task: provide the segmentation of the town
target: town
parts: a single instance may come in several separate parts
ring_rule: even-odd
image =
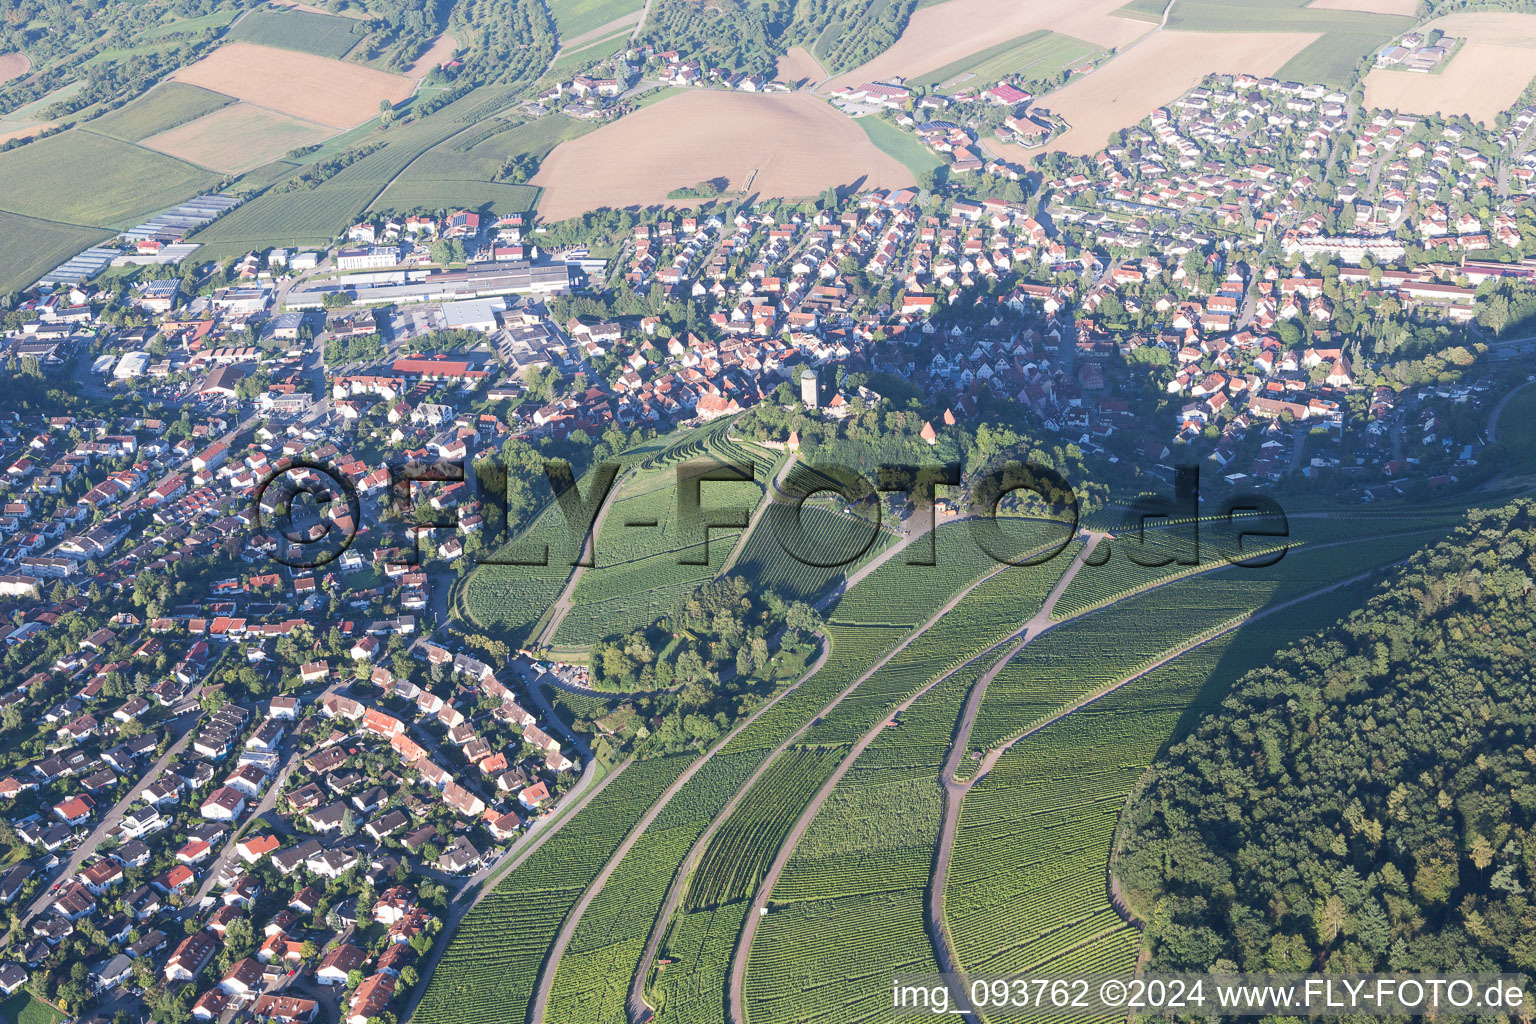
[[[10,920],[0,994],[25,989],[70,1013],[110,1020],[142,998],[157,1020],[384,1021],[403,1018],[454,928],[503,859],[538,842],[539,831],[602,769],[597,731],[557,703],[591,688],[585,665],[539,643],[516,650],[455,616],[450,593],[498,530],[528,526],[536,503],[526,495],[497,525],[465,480],[426,489],[398,509],[389,467],[537,454],[585,467],[637,445],[726,423],[732,437],[811,458],[878,427],[957,460],[1017,447],[1055,452],[1124,497],[1169,484],[1176,466],[1199,465],[1220,493],[1307,493],[1357,505],[1474,488],[1502,471],[1502,450],[1485,429],[1487,411],[1516,381],[1536,298],[1534,106],[1520,106],[1497,126],[1362,108],[1328,87],[1229,74],[1210,77],[1085,159],[1047,153],[1033,170],[982,155],[982,137],[1037,145],[1069,127],[1006,81],[934,103],[894,81],[847,88],[840,103],[881,107],[947,160],[947,171],[911,188],[841,189],[807,201],[718,199],[694,208],[607,212],[573,225],[470,209],[393,211],[358,222],[330,245],[265,248],[224,264],[199,262],[193,231],[237,202],[209,194],[51,272],[3,313],[11,397],[0,405],[0,595],[8,675],[0,804],[13,857],[0,880]],[[299,539],[257,530],[284,502],[258,500],[275,476],[316,483],[312,462],[335,467],[361,501],[314,509],[304,537],[338,527],[358,541],[322,565],[284,557]],[[576,77],[572,95],[619,96],[626,80]],[[449,518],[407,551],[391,527]],[[700,67],[665,52],[648,56],[684,85]],[[660,713],[627,723],[625,743],[663,731]],[[1434,58],[1408,39],[1390,62]],[[753,92],[766,82],[730,75],[720,86]]]

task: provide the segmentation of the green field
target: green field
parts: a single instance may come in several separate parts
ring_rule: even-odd
[[[916,176],[940,166],[944,161],[920,142],[917,137],[873,115],[867,115],[854,119],[876,147],[905,166]]]
[[[0,293],[17,291],[30,285],[40,276],[84,249],[109,237],[110,233],[100,229],[55,223],[0,211],[0,236],[10,243],[0,249]]]
[[[640,11],[644,4],[639,0],[550,0],[549,9],[554,18],[562,42],[567,42],[600,28],[618,19]]]
[[[508,127],[496,120],[426,152],[410,166],[401,181],[473,181],[490,182],[506,162],[518,156],[529,155],[541,159],[560,143],[589,133],[597,127],[592,123],[573,119],[561,114],[552,114],[524,124]]]
[[[137,99],[88,123],[87,130],[128,142],[136,142],[195,119],[205,114],[235,102],[233,98],[195,86],[166,81]]]
[[[932,973],[939,969],[922,921],[932,858],[940,821],[941,791],[934,783],[947,751],[950,732],[975,673],[958,673],[913,703],[899,728],[882,731],[836,786],[798,845],[773,892],[771,912],[761,922],[747,966],[744,991],[751,1021],[768,1024],[810,1021],[839,1024],[888,1019],[891,974]]]
[[[217,181],[217,177],[190,164],[130,144],[82,130],[73,130],[0,154],[0,210],[72,224],[122,228],[131,226],[143,217],[184,200]]]
[[[499,216],[533,209],[541,190],[535,186],[456,180],[401,180],[380,195],[369,208],[408,212],[418,208],[432,210],[448,208],[488,209]]]
[[[1536,385],[1531,385],[1513,397],[1501,412],[1497,423],[1498,439],[1508,453],[1508,473],[1521,474],[1536,471]]]
[[[1118,16],[1148,22],[1155,24],[1160,21],[1164,10],[1167,5],[1167,0],[1131,0],[1131,2],[1117,9],[1114,13]]]
[[[235,25],[225,37],[230,41],[246,42],[299,51],[332,58],[341,58],[367,35],[366,23],[356,19],[292,10],[261,8],[250,12]]]
[[[1276,78],[1346,87],[1353,83],[1356,69],[1363,58],[1412,26],[1414,18],[1346,11],[1316,10],[1304,6],[1307,0],[1179,0],[1173,6],[1167,27],[1188,31],[1291,32],[1316,32],[1324,34],[1296,55],[1276,72]]]
[[[426,1024],[484,1024],[524,1018],[543,957],[567,913],[631,829],[692,759],[681,756],[638,762],[627,767],[539,849],[501,879],[496,888],[469,913],[453,937],[419,1004],[415,1018]]]
[[[1215,706],[1237,675],[1264,664],[1273,651],[1349,612],[1363,595],[1357,587],[1320,597],[1198,648],[1017,745],[968,794],[961,813],[950,871],[943,895],[945,919],[962,968],[971,973],[1009,973],[1045,968],[1057,974],[1078,971],[1130,972],[1139,936],[1111,907],[1105,890],[1112,839],[1128,792],[1167,744],[1188,730],[1200,714]],[[998,1022],[1015,1022],[1017,1017],[995,1017]]]
[[[952,87],[988,87],[1006,76],[1021,74],[1028,78],[1038,78],[1053,74],[1099,52],[1102,48],[1067,35],[1043,30],[1037,30],[910,79],[911,84],[933,88],[952,83]],[[961,77],[965,76],[964,82],[952,81]]]
[[[315,189],[263,195],[238,208],[197,234],[193,240],[215,247],[216,251],[230,254],[279,245],[317,245],[329,242],[350,224],[377,191],[370,185],[339,186],[328,183]]]
[[[60,1024],[68,1017],[49,1005],[40,1001],[29,993],[22,991],[0,1004],[0,1018],[4,1018],[5,1024]]]

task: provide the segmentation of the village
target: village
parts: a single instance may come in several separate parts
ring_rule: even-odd
[[[1387,502],[1481,482],[1500,469],[1481,414],[1510,381],[1536,268],[1536,224],[1525,201],[1536,175],[1536,107],[1522,106],[1495,132],[1460,121],[1360,110],[1328,88],[1243,75],[1211,77],[1086,159],[1046,158],[1030,176],[983,153],[951,104],[988,107],[996,136],[1033,139],[1064,128],[1006,82],[916,110],[900,83],[850,87],[846,103],[896,103],[908,127],[952,160],[947,181],[839,192],[808,202],[728,202],[623,215],[606,247],[550,236],[532,215],[388,213],[354,225],[330,247],[279,247],[201,268],[175,221],[122,244],[157,270],[145,279],[47,277],[4,316],[8,372],[22,389],[67,388],[76,404],[49,416],[19,407],[0,412],[0,604],[10,685],[0,697],[7,735],[0,801],[18,856],[0,878],[10,921],[0,993],[28,990],[105,1019],[142,993],[159,1020],[371,1021],[403,1009],[435,948],[500,860],[528,843],[594,764],[589,745],[552,709],[546,692],[573,685],[571,665],[450,627],[449,585],[497,540],[487,505],[461,479],[397,504],[393,466],[461,463],[523,449],[580,463],[646,438],[778,405],[834,422],[878,415],[904,400],[934,447],[987,423],[1006,422],[1130,484],[1197,463],[1228,491],[1315,492],[1345,502]],[[282,503],[266,487],[284,474],[315,484],[323,469],[358,500],[322,512],[353,543],[324,565],[288,557],[296,541],[261,528]],[[397,527],[420,511],[451,519],[407,544]],[[619,95],[625,81],[577,78],[575,95]],[[1012,197],[966,191],[981,181],[1014,184]],[[674,78],[691,74],[686,59],[659,54]],[[892,398],[886,381],[904,381],[919,398]]]

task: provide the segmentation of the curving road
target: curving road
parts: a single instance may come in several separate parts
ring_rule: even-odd
[[[653,924],[644,954],[631,981],[628,1003],[628,1013],[631,1024],[640,1024],[649,1019],[653,1011],[644,998],[644,987],[671,918],[685,890],[688,877],[713,836],[753,786],[781,754],[866,681],[937,623],[982,583],[1008,568],[1008,565],[1000,565],[978,579],[952,598],[930,618],[871,666],[770,753],[715,817],[689,850],[675,875],[661,911]],[[884,557],[889,557],[921,536],[914,533],[886,552]]]
[[[1005,743],[989,750],[976,774],[965,782],[955,778],[986,685],[1029,641],[1021,642],[980,679],[968,700],[939,781],[946,792],[925,913],[926,923],[942,972],[957,976],[962,974],[943,913],[943,897],[964,795],[990,772],[1000,758],[1016,744],[1035,735],[1199,647],[1255,621],[1371,577],[1387,569],[1406,563],[1408,558],[1382,565],[1276,604],[1253,611],[1173,648],[1150,664],[1083,697]],[[971,1024],[980,1024],[963,985],[950,991],[953,998]]]
[[[1089,539],[1036,612],[1023,627],[930,682],[898,705],[857,741],[796,820],[769,868],[750,906],[733,955],[727,986],[727,1006],[730,1024],[746,1024],[743,994],[745,971],[757,928],[778,878],[825,801],[865,749],[884,731],[890,718],[902,714],[921,697],[946,680],[989,656],[1008,643],[1022,637],[1008,657],[1036,635],[1050,628],[1050,616],[1054,606],[1093,548],[1104,535],[1085,531]],[[984,581],[1010,567],[1005,564],[986,575],[953,599],[919,631],[902,644],[902,649],[923,633]],[[881,664],[897,653],[893,651]]]
[[[529,1024],[542,1024],[551,990],[562,958],[586,910],[643,833],[686,783],[732,739],[782,699],[815,675],[826,662],[831,647],[823,640],[820,654],[795,683],[781,690],[740,722],[701,757],[697,758],[659,797],[653,806],[634,826],[567,916],[540,970],[533,1000],[529,1012]]]

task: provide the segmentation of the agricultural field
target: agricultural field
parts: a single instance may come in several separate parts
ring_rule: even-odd
[[[405,74],[412,79],[421,79],[433,70],[450,60],[458,47],[458,41],[454,36],[444,33],[434,39],[429,47],[406,69]]]
[[[124,142],[76,128],[0,154],[0,211],[70,224],[115,228],[131,226],[144,216],[181,201],[216,180],[216,176],[191,164]],[[102,168],[112,168],[111,175],[103,175]]]
[[[560,38],[565,45],[579,44],[582,39],[617,22],[626,21],[633,23],[635,17],[644,5],[642,0],[550,0],[549,9],[554,18]]]
[[[972,974],[1036,970],[1129,972],[1134,962],[1138,934],[1109,905],[1106,882],[1112,840],[1126,796],[1160,751],[1220,700],[1231,681],[1304,633],[1325,626],[1363,601],[1359,587],[1309,600],[1283,616],[1261,620],[1196,649],[1016,745],[966,794],[944,895],[944,918],[961,967]],[[1003,1024],[1016,1018],[988,1018]]]
[[[761,95],[702,90],[678,93],[581,138],[561,144],[550,153],[530,183],[546,189],[538,207],[545,220],[561,220],[599,207],[663,205],[670,190],[714,177],[727,177],[733,190],[746,189],[760,196],[801,197],[819,194],[829,186],[900,187],[916,180],[908,168],[871,145],[850,140],[846,117],[808,93]]]
[[[1339,10],[1412,17],[1417,13],[1418,0],[1314,0],[1306,6],[1314,10]]]
[[[776,80],[793,85],[813,85],[823,80],[827,73],[805,47],[795,46],[790,48],[776,61],[775,76]]]
[[[542,959],[569,910],[636,823],[686,767],[691,757],[677,756],[632,763],[607,780],[606,787],[554,835],[500,880],[495,890],[467,915],[452,939],[414,1016],[424,1024],[486,1024],[525,1017]]]
[[[1386,106],[1415,113],[1463,114],[1486,125],[1492,125],[1498,114],[1514,104],[1536,73],[1536,14],[1508,12],[1468,12],[1437,18],[1426,27],[1440,29],[1449,37],[1467,39],[1438,74],[1414,74],[1386,69],[1373,69],[1365,77],[1366,106]]]
[[[939,523],[931,543],[919,539],[903,553],[884,562],[841,598],[827,613],[828,620],[835,623],[915,626],[931,617],[957,591],[1002,566],[976,543],[971,526],[965,522]],[[1037,522],[1018,519],[999,519],[1011,542],[1023,551],[1060,538],[1060,530],[1054,534]],[[928,559],[933,564],[915,564]],[[1067,558],[1065,551],[1057,559]]]
[[[833,631],[832,649],[824,666],[720,746],[664,807],[586,911],[557,972],[550,999],[550,1021],[565,1020],[580,1007],[587,1012],[578,1023],[623,1024],[622,997],[637,968],[645,942],[662,908],[665,893],[688,853],[730,800],[763,765],[770,751],[792,737],[818,710],[899,639],[902,630]],[[693,1008],[682,1019],[707,1019],[720,1013],[720,993],[717,985],[711,1012],[707,985],[670,971],[661,976],[661,989],[686,985],[686,1005]],[[731,937],[716,936],[689,955],[707,958],[702,977],[722,977]],[[713,910],[694,914],[678,913],[669,943],[674,949],[701,924],[715,919]],[[674,990],[666,1012],[675,1013],[681,1004]],[[728,906],[719,911],[723,918],[737,912]]]
[[[28,238],[26,247],[13,245],[0,248],[0,293],[18,291],[30,285],[39,277],[80,251],[111,236],[109,232],[101,229],[57,223],[0,211],[0,238]]]
[[[14,52],[0,54],[0,84],[25,75],[31,69],[30,61],[25,54]]]
[[[748,961],[744,987],[749,1019],[760,1024],[843,1024],[888,1020],[891,1015],[889,987],[892,973],[933,973],[939,970],[924,925],[924,905],[940,818],[941,791],[935,783],[948,748],[950,734],[975,674],[962,671],[916,700],[898,727],[885,730],[866,748],[833,790],[797,846],[771,895],[770,912],[759,925]]]
[[[943,162],[934,152],[920,142],[916,136],[893,125],[878,116],[870,114],[858,117],[854,121],[878,150],[901,163],[915,177],[940,166]]]
[[[1441,530],[1366,537],[1353,544],[1294,550],[1273,567],[1257,569],[1229,568],[1188,576],[1060,624],[1035,639],[997,675],[988,688],[970,738],[972,750],[984,751],[1003,743],[1078,700],[1135,673],[1180,646],[1269,605],[1276,605],[1405,557]]]
[[[1010,75],[1021,74],[1029,78],[1043,78],[1101,52],[1098,46],[1060,33],[1042,29],[1034,31],[915,77],[909,83],[950,92],[962,87],[984,87]]]
[[[492,121],[482,129],[457,137],[446,144],[426,152],[406,170],[398,184],[406,184],[417,181],[468,181],[491,182],[504,165],[518,156],[530,156],[541,160],[560,143],[586,135],[595,129],[597,125],[558,114],[551,114],[525,124],[509,126],[499,121]]]
[[[817,789],[830,775],[845,752],[840,748],[793,748],[776,758],[713,838],[687,888],[683,906],[684,913],[713,908],[753,896],[790,829]]]
[[[168,81],[156,86],[143,96],[88,123],[86,127],[90,131],[128,142],[136,142],[199,118],[234,102],[230,97],[193,86]]]
[[[1167,26],[1192,32],[1273,33],[1278,36],[1315,32],[1319,37],[1273,72],[1280,78],[1319,82],[1345,88],[1352,84],[1360,61],[1393,38],[1412,26],[1412,18],[1349,10],[1333,10],[1305,5],[1305,0],[1261,0],[1249,3],[1225,3],[1218,0],[1181,0],[1173,6]],[[1255,74],[1267,73],[1245,68]]]
[[[342,58],[367,35],[366,23],[355,19],[290,9],[264,7],[249,11],[224,37],[231,42],[242,42],[303,52],[329,58]]]
[[[757,523],[730,570],[752,581],[760,589],[774,591],[788,600],[813,602],[862,565],[876,557],[897,539],[888,527],[872,528],[870,523],[843,513],[835,504],[811,498],[802,509],[797,530],[793,513],[764,513],[768,516]],[[786,550],[786,542],[801,558]],[[806,561],[831,564],[815,565]]]
[[[283,115],[241,101],[142,140],[143,146],[194,164],[227,173],[239,173],[265,164],[292,150],[321,142],[335,133],[330,127]]]
[[[328,243],[351,222],[377,191],[376,186],[327,184],[315,189],[262,195],[238,208],[198,233],[193,240],[209,245],[214,253],[232,255],[280,244],[315,245]]]
[[[572,595],[571,608],[554,639],[560,645],[582,645],[648,625],[718,573],[736,546],[741,531],[726,529],[709,529],[706,543],[684,543],[676,517],[679,497],[679,469],[696,441],[703,440],[706,450],[725,456],[722,429],[709,429],[676,436],[682,439],[660,451],[640,450],[627,457],[625,462],[658,462],[622,480],[596,540],[594,566],[584,571]],[[700,483],[701,503],[706,507],[738,507],[745,518],[755,509],[774,468],[773,458],[761,449],[732,447],[741,453],[740,463],[753,465],[754,481]],[[707,558],[707,564],[685,564],[683,560],[700,561]],[[655,527],[625,525],[631,523],[655,523]]]
[[[380,195],[371,208],[407,211],[419,208],[433,210],[459,207],[478,210],[488,210],[497,215],[525,212],[535,205],[540,191],[533,186],[457,180],[417,180],[397,181]]]
[[[1138,123],[1157,106],[1172,100],[1210,74],[1247,72],[1262,76],[1274,73],[1318,38],[1317,34],[1300,30],[1265,32],[1159,32],[1126,51],[1091,74],[1074,80],[1050,96],[1049,107],[1069,123],[1072,129],[1051,141],[1049,148],[1075,154],[1088,154],[1102,148],[1110,134]],[[1015,146],[990,146],[1017,160],[1027,159],[1028,151]]]
[[[869,81],[886,81],[897,75],[909,79],[972,58],[976,55],[1039,30],[1050,30],[1103,48],[1121,48],[1150,30],[1145,22],[1114,15],[1123,0],[1040,0],[1022,4],[1009,0],[948,0],[915,11],[897,43],[866,63],[827,82],[822,90]]]
[[[832,744],[853,742],[891,713],[891,709],[951,671],[955,671],[1022,631],[1077,552],[1075,545],[1045,565],[1010,567],[985,578],[936,624],[895,655],[880,671],[840,704],[836,716],[828,716],[803,737],[806,744]]]
[[[1156,24],[1160,22],[1166,5],[1166,0],[1134,0],[1116,9],[1115,14],[1120,17],[1144,21]]]
[[[730,424],[723,422],[711,427],[668,435],[626,452],[619,461],[638,470],[614,484],[617,490],[594,544],[596,567],[583,573],[572,596],[572,609],[554,640],[562,644],[590,643],[621,629],[610,616],[625,616],[622,629],[633,629],[653,621],[656,613],[668,610],[723,564],[735,536],[719,530],[709,531],[710,566],[678,565],[681,550],[669,542],[667,528],[676,507],[676,463],[707,452],[754,461],[745,450],[722,439]],[[565,520],[552,500],[518,541],[549,546],[549,566],[480,565],[466,579],[458,596],[459,610],[480,628],[495,631],[520,645],[530,639],[568,582],[576,552],[569,550]],[[761,495],[761,483],[714,483],[706,485],[705,505],[736,499],[750,510]],[[659,529],[624,527],[625,521],[656,520]],[[765,467],[758,467],[757,479],[765,480]],[[742,492],[734,497],[729,491],[737,486]],[[583,494],[591,478],[582,479]]]
[[[286,114],[339,129],[352,127],[378,117],[380,100],[399,103],[411,95],[415,85],[409,78],[325,57],[246,42],[225,43],[198,62],[174,72],[172,80],[195,85]]]
[[[748,908],[746,900],[731,905],[680,915],[674,918],[661,949],[660,958],[671,962],[653,975],[647,989],[648,1002],[657,1007],[655,1024],[723,1024],[725,984],[732,954]]]

